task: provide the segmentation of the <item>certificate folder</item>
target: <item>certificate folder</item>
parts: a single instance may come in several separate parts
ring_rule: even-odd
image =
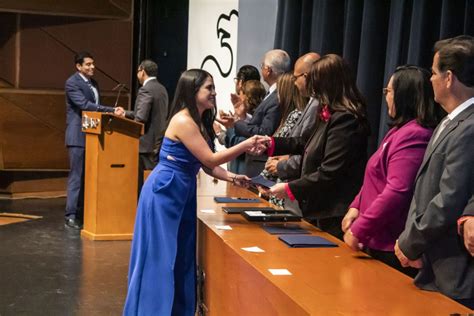
[[[260,199],[256,198],[249,198],[231,197],[214,197],[214,201],[217,203],[259,203],[260,201]]]
[[[298,248],[317,248],[332,247],[336,247],[338,245],[324,238],[319,236],[297,235],[289,235],[287,236],[279,236],[279,239],[286,243],[289,247]]]
[[[301,217],[287,210],[270,210],[266,211],[264,210],[262,211],[245,211],[241,212],[241,215],[250,221],[276,222],[300,221]]]
[[[244,211],[261,211],[265,210],[266,211],[271,211],[275,209],[268,207],[229,207],[225,206],[221,208],[225,213],[230,214],[239,214]]]
[[[267,189],[275,185],[276,183],[276,182],[269,180],[261,175],[259,175],[250,179],[252,180],[250,181],[251,185],[256,186],[260,186]]]
[[[262,228],[267,232],[270,234],[275,235],[296,234],[310,234],[310,232],[302,228],[297,224],[288,224],[284,223],[286,224],[263,224]]]

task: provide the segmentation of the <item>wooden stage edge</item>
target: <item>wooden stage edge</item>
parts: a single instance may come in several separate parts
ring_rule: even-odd
[[[83,229],[82,231],[81,229],[81,236],[87,239],[97,241],[103,241],[122,240],[132,240],[133,234],[95,234],[90,232]]]

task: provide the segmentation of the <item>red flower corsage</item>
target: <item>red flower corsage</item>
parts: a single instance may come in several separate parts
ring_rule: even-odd
[[[327,104],[323,104],[322,108],[319,114],[320,119],[325,122],[328,122],[331,116],[331,114],[329,110],[329,108]]]

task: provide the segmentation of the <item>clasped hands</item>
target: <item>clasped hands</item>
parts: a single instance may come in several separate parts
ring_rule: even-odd
[[[125,111],[123,107],[119,106],[114,108],[114,113],[115,115],[124,117],[125,115]]]
[[[267,151],[271,144],[271,137],[268,136],[256,135],[250,138],[249,137],[250,142],[249,146],[246,151],[247,153],[251,155],[258,156],[262,155],[263,153]]]

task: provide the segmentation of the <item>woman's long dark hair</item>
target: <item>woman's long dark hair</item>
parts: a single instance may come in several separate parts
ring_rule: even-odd
[[[340,56],[333,54],[329,54],[322,57],[312,65],[310,73],[307,87],[313,97],[315,97],[320,103],[320,109],[327,104],[330,113],[341,111],[349,111],[357,118],[360,123],[362,128],[369,132],[369,125],[366,116],[366,104],[362,95],[356,85],[354,77],[350,68],[346,61]]]
[[[191,69],[184,72],[178,81],[174,97],[168,117],[168,123],[174,115],[183,109],[187,108],[192,118],[201,130],[201,133],[206,140],[211,142],[213,151],[215,151],[214,140],[216,136],[213,127],[213,123],[216,116],[216,108],[205,110],[200,117],[196,102],[196,94],[208,78],[214,78],[207,71],[199,69]]]
[[[395,116],[392,120],[391,127],[395,126],[400,127],[414,118],[421,126],[433,128],[438,124],[443,115],[441,107],[435,106],[433,90],[430,81],[431,74],[426,70],[417,66],[407,65],[397,67],[394,73],[392,81],[393,99],[395,110]]]

